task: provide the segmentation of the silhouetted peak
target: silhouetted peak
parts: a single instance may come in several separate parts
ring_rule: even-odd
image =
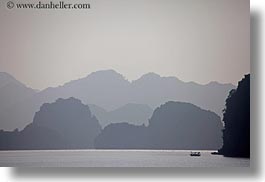
[[[114,83],[114,82],[118,83],[122,82],[125,83],[129,83],[125,78],[124,76],[120,74],[115,71],[110,69],[111,70],[102,70],[90,73],[90,74],[85,77],[75,80],[70,81],[66,83],[61,86],[57,87],[50,87],[44,90],[46,92],[51,91],[57,88],[59,88],[63,89],[66,87],[74,87],[77,85],[89,85],[94,84],[98,85],[99,83],[104,84],[108,83],[109,82]]]
[[[42,117],[46,115],[47,115],[46,117],[47,119],[47,116],[55,114],[55,112],[59,113],[62,115],[71,115],[71,112],[73,115],[73,113],[77,115],[78,111],[79,113],[80,114],[87,113],[89,118],[90,116],[91,118],[91,112],[88,106],[83,104],[82,103],[80,100],[73,97],[71,97],[67,99],[58,98],[55,102],[51,103],[44,103],[41,107],[40,109],[35,115],[33,122],[40,121],[42,121],[42,119],[39,119],[40,115]],[[69,113],[64,113],[64,112],[68,112]],[[58,116],[59,118],[59,115]]]
[[[193,104],[184,102],[170,101],[166,102],[165,104],[163,104],[158,108],[157,109],[161,108],[172,107],[179,107],[177,106],[185,107],[189,107],[201,109],[199,107]]]
[[[238,87],[240,87],[245,84],[248,85],[249,85],[250,79],[250,74],[244,75],[244,78],[240,81],[238,83]]]
[[[45,107],[49,105],[53,105],[68,104],[73,104],[71,103],[76,104],[82,104],[81,100],[77,99],[73,97],[71,97],[66,99],[60,98],[58,98],[55,102],[51,103],[45,103],[41,106],[44,107]]]
[[[182,150],[189,149],[208,149],[206,150],[218,149],[222,143],[221,136],[222,126],[220,117],[213,113],[201,109],[193,104],[171,101],[162,105],[156,109],[151,118],[148,126],[142,125],[134,125],[123,122],[106,126],[98,137],[96,138],[95,143],[96,148],[109,149],[184,149]]]
[[[162,117],[166,117],[171,116],[172,118],[176,117],[185,116],[189,116],[190,114],[188,113],[192,113],[194,114],[200,112],[200,113],[204,113],[204,112],[209,114],[220,120],[220,118],[218,115],[211,111],[202,109],[199,107],[193,104],[184,102],[169,101],[157,108],[155,110],[151,119],[149,123],[152,124],[152,120],[156,121],[153,119],[155,118],[159,118],[159,120],[164,120],[160,118]]]
[[[61,104],[68,103],[82,104],[81,100],[77,99],[73,97],[71,97],[67,99],[63,99],[61,98],[57,99],[55,103]]]
[[[0,72],[0,78],[3,79],[1,78],[10,79],[15,79],[13,76],[8,73],[4,72]]]
[[[102,70],[94,72],[93,72],[86,77],[89,78],[98,78],[111,79],[109,78],[116,79],[125,80],[125,77],[121,74],[115,71],[116,70],[109,69],[111,70]]]
[[[34,92],[38,92],[40,90],[33,89],[29,87],[28,87],[24,84],[19,81],[14,77],[8,73],[4,72],[0,72],[0,87],[4,86],[8,84],[12,84],[17,85],[21,87],[25,87],[23,88],[29,89]]]
[[[164,109],[172,108],[176,108],[174,109],[179,110],[181,108],[184,110],[188,111],[189,110],[202,110],[201,108],[191,103],[183,102],[173,101],[169,101],[164,104],[159,107],[161,108],[166,108]]]
[[[160,75],[153,72],[152,72],[145,74],[138,79],[141,80],[148,80],[155,79],[159,79],[162,77]]]
[[[184,82],[180,80],[176,77],[172,76],[167,77],[163,77],[158,74],[151,72],[146,74],[145,74],[138,79],[139,80],[135,80],[132,82],[148,82],[163,81],[171,81],[175,82],[175,81],[179,82],[183,82],[184,84]]]
[[[0,87],[4,85],[12,82],[13,83],[19,83],[13,76],[5,72],[0,72]]]
[[[244,77],[247,79],[251,78],[250,77],[250,74],[246,74]]]
[[[226,100],[226,106],[224,110],[223,119],[225,128],[223,131],[223,139],[224,143],[223,147],[219,151],[222,155],[233,157],[245,157],[250,158],[250,75],[246,75],[242,80],[238,82],[238,87],[234,90],[230,91],[229,95]]]

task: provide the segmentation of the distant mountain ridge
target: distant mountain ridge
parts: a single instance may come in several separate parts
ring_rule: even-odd
[[[141,125],[143,124],[148,125],[148,120],[152,115],[153,111],[148,105],[140,104],[136,104],[130,103],[111,111],[107,111],[104,109],[100,107],[90,103],[89,107],[92,113],[93,114],[97,117],[102,127],[104,127],[112,123],[122,123],[124,122],[135,125]]]
[[[26,86],[17,80],[12,76],[8,73],[0,72],[0,121],[1,125],[0,128],[10,128],[10,126],[13,126],[10,120],[6,120],[5,115],[12,115],[12,112],[10,112],[10,108],[12,108],[16,106],[16,104],[23,101],[33,97],[37,92],[37,91]]]
[[[95,140],[95,147],[98,149],[167,149],[190,150],[218,150],[222,145],[222,131],[223,127],[221,122],[221,118],[213,112],[204,110],[190,103],[176,102],[170,101],[155,109],[155,110],[149,121],[148,126],[137,126],[126,123],[111,124],[105,127]]]
[[[112,123],[108,125],[102,130],[97,118],[92,115],[89,106],[85,105],[79,100],[74,98],[62,99],[61,98],[52,103],[46,103],[42,105],[40,109],[35,115],[32,123],[28,124],[22,131],[8,131],[0,130],[0,150],[20,150],[65,149],[149,149],[163,150],[165,149],[192,150],[214,150],[219,149],[222,144],[222,131],[223,127],[220,117],[213,112],[204,110],[190,103],[175,102],[171,101],[166,103],[155,109],[148,123],[148,126],[142,125],[135,125],[123,122],[121,123]],[[129,105],[123,108],[132,107]]]
[[[26,150],[59,149],[83,149],[94,148],[94,140],[96,136],[98,136],[101,131],[101,127],[96,117],[92,115],[90,111],[88,106],[83,104],[80,100],[73,98],[69,98],[67,99],[58,99],[52,103],[46,103],[42,105],[40,109],[35,115],[32,123],[28,124],[22,131],[14,130],[16,131],[11,132],[0,130],[0,150]]]
[[[0,73],[0,109],[4,107],[8,107],[15,103],[16,103],[34,95],[37,91],[26,86],[14,78],[14,77],[7,73],[1,72]]]
[[[154,73],[149,73],[144,75],[138,79],[131,82],[127,80],[120,74],[112,70],[104,70],[91,73],[87,77],[72,81],[60,86],[46,89],[30,96],[30,97],[25,100],[18,102],[13,106],[0,115],[0,119],[9,125],[0,126],[0,128],[7,130],[12,130],[16,128],[22,129],[24,127],[33,120],[34,113],[39,110],[40,106],[44,103],[50,103],[59,98],[65,98],[74,97],[81,100],[84,104],[93,104],[105,109],[106,111],[114,110],[129,103],[142,104],[150,106],[153,109],[165,102],[170,101],[180,101],[194,104],[204,109],[213,111],[214,112],[221,116],[223,108],[224,108],[225,100],[231,89],[236,88],[231,84],[221,84],[214,82],[204,85],[191,82],[186,83],[174,77],[162,77]],[[2,98],[1,91],[0,93],[0,98]]]

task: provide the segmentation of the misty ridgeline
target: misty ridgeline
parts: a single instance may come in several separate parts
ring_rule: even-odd
[[[228,156],[238,156],[249,157],[250,149],[249,145],[250,101],[249,91],[250,75],[246,75],[244,79],[240,81],[236,90],[231,84],[224,85],[213,82],[207,85],[183,82],[174,77],[161,77],[155,74],[148,74],[133,82],[128,82],[119,74],[113,71],[96,72],[83,79],[77,80],[56,88],[51,88],[38,92],[26,87],[8,75],[0,76],[0,87],[1,93],[0,98],[6,105],[0,104],[0,115],[4,128],[21,128],[10,131],[0,130],[0,150],[68,149],[150,149],[215,150],[220,149],[218,153]],[[224,128],[219,111],[225,107],[223,115]],[[33,122],[24,122],[34,113]],[[20,116],[23,121],[24,125],[17,125]],[[20,94],[9,92],[16,87],[15,92],[20,92]],[[10,98],[1,96],[15,94]]]

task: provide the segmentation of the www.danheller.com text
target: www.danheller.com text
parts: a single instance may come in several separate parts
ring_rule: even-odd
[[[44,2],[40,1],[36,3],[30,3],[9,1],[6,5],[8,9],[14,9],[12,8],[21,9],[62,9],[60,10],[67,9],[90,9],[91,7],[92,6],[88,3],[66,3],[63,1],[56,2],[54,1]]]

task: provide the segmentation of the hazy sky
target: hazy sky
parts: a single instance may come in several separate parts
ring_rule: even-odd
[[[62,84],[68,81],[83,77],[94,71],[105,69],[113,69],[122,74],[130,80],[137,79],[143,74],[149,72],[155,72],[163,76],[175,76],[184,81],[193,81],[204,84],[211,81],[228,82],[236,84],[244,75],[250,71],[249,26],[249,0],[93,0],[89,1],[85,0],[79,2],[91,4],[91,10],[20,10],[16,9],[8,10],[5,6],[7,0],[1,0],[0,5],[0,71],[8,72],[27,85],[34,88],[41,89]],[[76,2],[76,0],[68,1],[64,2]],[[14,2],[26,2],[20,0]]]

